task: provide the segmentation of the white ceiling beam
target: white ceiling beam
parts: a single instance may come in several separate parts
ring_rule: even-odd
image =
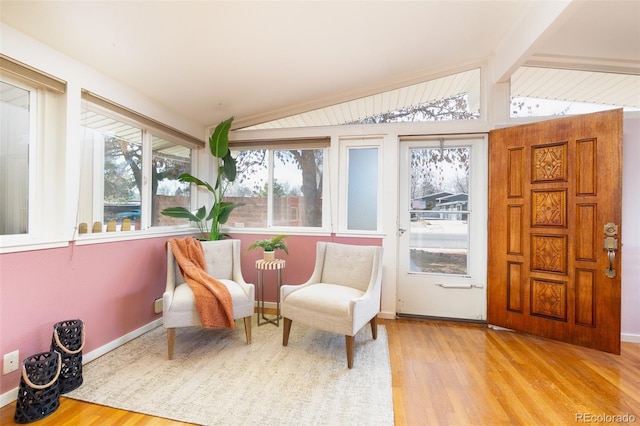
[[[526,62],[529,57],[536,51],[536,46],[552,35],[574,12],[579,6],[580,1],[568,0],[558,0],[556,1],[531,1],[520,19],[514,23],[510,30],[495,49],[491,59],[493,71],[493,81],[497,83],[506,82],[515,71]]]

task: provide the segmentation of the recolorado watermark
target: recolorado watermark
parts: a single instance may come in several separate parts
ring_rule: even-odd
[[[628,414],[604,414],[582,413],[576,413],[575,418],[576,423],[636,423],[637,419],[635,415],[627,413]]]

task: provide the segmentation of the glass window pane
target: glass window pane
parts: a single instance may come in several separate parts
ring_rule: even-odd
[[[322,156],[323,150],[279,150],[274,152],[273,183],[273,226],[322,227]]]
[[[265,228],[273,226],[298,227],[322,227],[322,191],[323,149],[310,149],[308,150],[247,150],[231,153],[237,159],[238,169],[237,178],[227,189],[224,199],[228,201],[246,204],[235,209],[227,222],[230,227],[250,227]]]
[[[378,189],[377,185],[378,179],[378,148],[348,149],[348,175],[347,228],[350,230],[369,230],[373,231],[377,230],[377,206],[378,202],[377,197]]]
[[[329,126],[349,124],[368,124],[454,120],[468,120],[480,118],[480,68],[462,72],[426,81],[357,99],[248,127],[244,130],[321,126]]]
[[[224,197],[225,201],[240,203],[246,204],[234,209],[226,224],[232,227],[255,227],[262,228],[267,226],[268,174],[268,150],[245,150],[232,152],[237,161],[237,176],[235,181],[228,186]]]
[[[127,136],[109,135],[104,134],[104,224],[114,219],[120,225],[124,219],[129,219],[136,224],[136,229],[140,229],[139,222],[141,213],[142,173],[142,145],[141,140],[142,130],[128,126],[128,132]]]
[[[191,173],[191,149],[176,144],[154,135],[152,141],[152,214],[152,226],[184,225],[185,219],[166,216],[159,213],[164,209],[170,207],[184,207],[190,210],[190,184],[177,181],[178,176],[183,173]]]
[[[24,234],[28,233],[29,163],[29,146],[31,138],[30,129],[30,91],[4,82],[0,82],[1,104],[0,118],[0,235]]]
[[[468,273],[469,223],[470,216],[469,205],[469,169],[470,147],[458,148],[417,148],[411,150],[411,192],[410,261],[410,271],[416,273],[431,273],[465,275]]]
[[[143,157],[142,159],[142,130],[131,125],[89,110],[83,110],[82,121],[84,125],[83,167],[81,174],[81,189],[82,197],[78,221],[86,223],[91,230],[94,222],[102,222],[104,229],[112,219],[119,227],[125,219],[131,219],[132,229],[140,229]]]

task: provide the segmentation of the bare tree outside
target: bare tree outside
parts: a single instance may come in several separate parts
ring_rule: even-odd
[[[462,120],[475,119],[479,118],[479,112],[469,112],[468,103],[468,94],[463,93],[453,97],[416,105],[385,113],[360,119],[346,124],[374,124],[387,123],[410,122],[438,121],[451,120]]]
[[[117,220],[128,218],[135,220],[139,218],[140,213],[142,186],[142,144],[111,136],[106,136],[104,140],[104,221]],[[178,182],[177,178],[181,173],[190,172],[191,166],[189,148],[179,149],[182,155],[169,155],[153,148],[151,175],[152,205],[152,223],[156,225],[158,195],[184,198],[183,202],[188,206],[189,202],[189,186]]]
[[[227,196],[243,200],[246,205],[235,210],[228,222],[250,226],[266,227],[267,209],[272,208],[274,226],[320,227],[322,223],[322,185],[323,151],[319,149],[302,149],[300,150],[273,150],[273,173],[272,188],[269,187],[268,170],[269,172],[269,150],[243,150],[236,153],[238,172],[236,180],[228,189]],[[270,190],[272,194],[273,206],[267,206],[266,202]]]

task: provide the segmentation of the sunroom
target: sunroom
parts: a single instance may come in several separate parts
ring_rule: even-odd
[[[356,2],[243,4],[196,1],[187,9],[176,3],[124,3],[2,2],[2,117],[0,255],[2,280],[0,352],[36,353],[50,336],[50,324],[69,317],[81,317],[92,328],[86,350],[94,358],[159,322],[153,305],[164,289],[166,268],[165,245],[167,238],[198,233],[196,225],[160,214],[163,208],[180,205],[195,210],[212,202],[208,193],[176,181],[184,171],[213,182],[216,175],[206,144],[217,123],[234,116],[229,145],[239,164],[240,175],[227,189],[226,198],[246,205],[235,210],[223,228],[246,247],[258,238],[286,233],[290,248],[284,277],[288,283],[304,283],[313,268],[315,245],[319,240],[384,246],[381,317],[414,316],[488,322],[492,231],[491,172],[491,151],[492,131],[620,108],[622,158],[612,167],[598,156],[586,157],[616,171],[621,233],[615,237],[625,242],[615,261],[625,276],[616,278],[621,289],[620,334],[622,341],[640,342],[640,314],[634,306],[640,295],[637,284],[640,238],[635,213],[640,206],[637,190],[640,129],[640,74],[638,5],[633,2],[525,2],[376,2],[366,7]],[[0,394],[7,403],[19,381],[18,372],[3,377]],[[243,252],[243,275],[253,280],[258,252]],[[559,141],[547,141],[539,156],[555,155]],[[529,210],[520,223],[545,228]],[[592,246],[602,247],[602,224],[598,223]],[[226,17],[212,29],[211,15]],[[275,288],[266,297],[275,305]],[[536,170],[527,159],[522,169]],[[561,225],[569,229],[574,214]]]

